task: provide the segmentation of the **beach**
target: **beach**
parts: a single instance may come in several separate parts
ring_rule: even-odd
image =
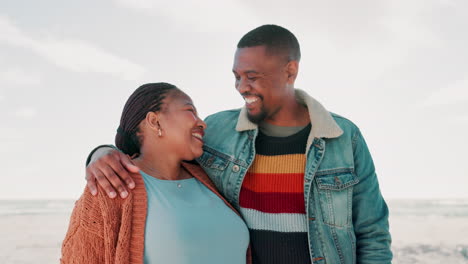
[[[391,215],[390,220],[390,226],[393,240],[392,247],[394,254],[394,263],[457,264],[468,264],[468,201],[389,201]],[[0,225],[1,229],[0,248],[0,264],[47,263],[59,263],[61,243],[67,230],[69,218],[74,202],[66,199],[66,201],[0,201]]]
[[[22,215],[0,216],[0,222],[2,237],[0,241],[0,263],[6,264],[9,263],[15,264],[38,263],[59,263],[60,251],[61,244],[68,226],[69,214],[47,214],[43,215]]]

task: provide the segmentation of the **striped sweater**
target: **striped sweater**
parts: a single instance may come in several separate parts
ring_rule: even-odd
[[[311,262],[308,248],[307,225],[305,208],[303,183],[306,160],[305,153],[307,138],[311,129],[310,125],[295,134],[287,137],[270,137],[260,132],[256,140],[256,154],[255,159],[244,179],[240,194],[240,204],[241,212],[249,228],[251,240],[253,263],[288,263],[292,264],[299,263],[303,264]]]

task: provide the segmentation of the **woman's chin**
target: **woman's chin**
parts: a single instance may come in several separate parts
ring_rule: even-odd
[[[201,148],[195,152],[194,155],[195,156],[194,159],[201,157],[203,154],[203,149]]]
[[[190,161],[190,160],[194,160],[200,157],[203,153],[203,149],[202,148],[198,148],[194,150],[188,155],[185,156],[183,160]]]

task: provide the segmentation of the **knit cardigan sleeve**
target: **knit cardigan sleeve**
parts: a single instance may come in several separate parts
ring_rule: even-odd
[[[101,200],[105,198],[102,189],[97,197],[92,196],[88,190],[85,190],[83,194],[76,203],[71,216],[68,230],[62,245],[62,256],[60,260],[62,264],[69,263],[87,263],[91,264],[98,263],[107,263],[109,259],[106,255],[110,253],[105,249],[104,226],[103,212],[100,207]]]

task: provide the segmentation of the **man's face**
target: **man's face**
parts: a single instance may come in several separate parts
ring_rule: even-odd
[[[249,120],[254,123],[258,123],[264,120],[274,119],[275,114],[281,110],[282,106],[282,100],[287,94],[288,90],[287,88],[288,74],[286,70],[287,61],[280,56],[271,55],[267,55],[265,46],[256,46],[237,49],[235,56],[233,68],[233,72],[235,76],[235,87],[244,98],[247,110]]]

